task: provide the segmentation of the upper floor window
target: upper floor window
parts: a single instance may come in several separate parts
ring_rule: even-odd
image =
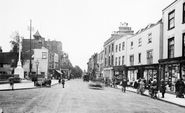
[[[107,51],[106,47],[105,46],[105,56]]]
[[[152,43],[152,33],[151,33],[149,34],[148,35],[148,43]]]
[[[134,55],[130,55],[130,64],[131,66],[134,65]]]
[[[42,52],[42,59],[47,59],[47,52]]]
[[[118,46],[117,44],[116,47],[116,51],[117,53]]]
[[[121,44],[119,44],[119,51],[121,51]]]
[[[117,66],[117,58],[116,56],[115,62],[115,66]]]
[[[147,50],[147,64],[149,64],[153,63],[153,50],[149,50],[148,52]]]
[[[143,45],[142,44],[142,38],[139,38],[138,43],[139,46]]]
[[[121,58],[121,57],[119,57],[119,64],[120,66]]]
[[[112,52],[114,52],[114,44],[112,44]]]
[[[122,56],[122,65],[124,65],[124,56]]]
[[[174,37],[169,39],[168,40],[168,58],[173,58],[174,56]]]
[[[133,49],[133,40],[131,43],[131,49]]]
[[[175,10],[171,11],[168,15],[168,30],[173,29],[175,26]]]
[[[185,57],[185,33],[183,33],[183,42],[182,40],[183,44],[183,48],[182,46],[183,53],[182,51],[182,56]]]
[[[104,62],[105,66],[107,65],[106,62],[107,64],[106,60],[107,60],[105,57]]]
[[[109,47],[109,54],[111,50],[110,44]]]
[[[183,22],[181,23],[185,23],[185,1],[183,4],[183,13],[182,20]]]
[[[124,50],[125,46],[125,42],[122,42],[122,50]]]
[[[109,55],[108,64],[110,67],[110,57]]]
[[[141,63],[141,53],[139,53],[138,56],[138,63]]]
[[[112,66],[114,61],[114,56],[112,55],[111,61],[112,59]]]

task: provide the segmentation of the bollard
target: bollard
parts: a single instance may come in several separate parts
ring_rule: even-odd
[[[3,111],[1,107],[0,109],[0,113],[3,113]]]

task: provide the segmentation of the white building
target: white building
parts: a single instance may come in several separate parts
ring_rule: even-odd
[[[33,65],[32,69],[33,67],[33,71],[39,74],[44,74],[45,78],[49,77],[48,76],[48,49],[47,49],[43,47],[41,48],[43,49],[34,49],[34,54]]]
[[[158,61],[163,56],[161,55],[162,49],[160,48],[162,45],[162,24],[161,20],[155,24],[151,24],[147,25],[145,28],[139,30],[134,36],[127,38],[127,57],[126,62],[128,73],[128,78],[131,82],[135,80],[140,78],[144,78],[148,81],[149,78],[158,79],[159,72],[158,69],[159,66]]]
[[[163,39],[164,37],[163,46],[163,59],[162,59],[159,61],[161,65],[161,78],[165,79],[170,87],[170,89],[168,90],[175,91],[174,87],[176,80],[182,78],[185,80],[185,37],[185,0],[175,0],[175,1],[165,8],[162,11],[163,16],[162,16],[164,28],[163,26]]]

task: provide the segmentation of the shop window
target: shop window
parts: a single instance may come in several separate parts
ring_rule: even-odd
[[[152,64],[153,62],[153,53],[152,55],[153,51],[154,50],[150,50],[148,51],[147,52],[147,64]]]
[[[170,30],[174,28],[175,26],[175,10],[171,11],[168,15],[168,30]]]
[[[168,38],[168,58],[174,58],[174,38],[170,38],[169,40]]]
[[[134,55],[131,55],[130,58],[130,64],[131,66],[134,65]]]
[[[185,23],[185,1],[183,4],[183,11],[182,20],[183,22],[181,23]]]
[[[125,42],[122,42],[122,50],[124,50],[125,46]]]
[[[42,52],[42,59],[47,59],[47,52]]]
[[[183,77],[181,77],[185,82],[185,64],[182,64],[181,69],[181,76]]]
[[[138,43],[139,48],[142,44],[142,38],[139,38]]]

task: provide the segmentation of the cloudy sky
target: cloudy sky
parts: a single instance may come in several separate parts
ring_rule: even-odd
[[[36,31],[31,32],[34,34],[37,30],[40,32],[41,36],[47,39],[61,41],[63,45],[63,50],[69,54],[69,58],[74,66],[76,65],[80,66],[83,70],[87,68],[87,63],[89,59],[94,53],[98,53],[103,49],[103,45],[106,40],[110,38],[112,31],[117,31],[119,26],[120,26],[120,22],[127,22],[130,28],[131,26],[135,33],[141,28],[146,27],[150,23],[155,23],[162,18],[162,10],[175,0],[0,0],[0,46],[2,46],[3,51],[6,52],[10,51],[11,47],[10,43],[12,32],[18,31],[20,35],[25,38],[29,38],[29,32],[27,28],[30,24],[30,18],[32,21],[32,25]]]

